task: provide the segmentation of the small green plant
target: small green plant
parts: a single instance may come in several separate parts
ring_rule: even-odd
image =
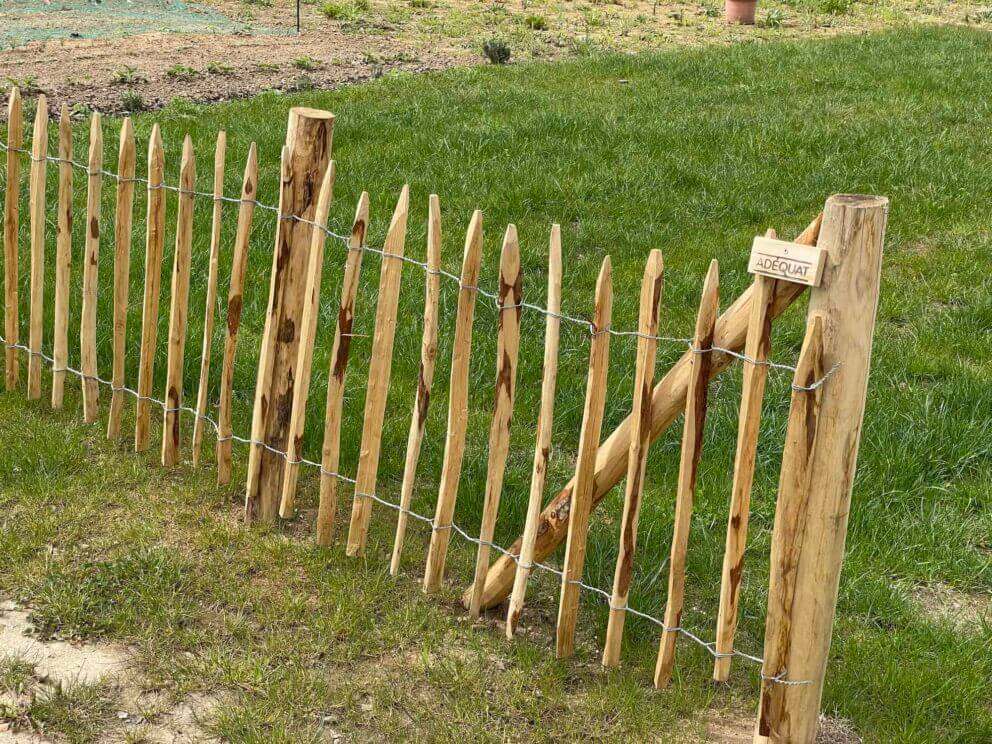
[[[430,0],[408,0],[409,7],[420,9],[428,9],[434,6]]]
[[[718,6],[714,5],[706,5],[704,8],[704,15],[708,18],[716,18],[722,15],[722,11]]]
[[[276,71],[279,69],[279,65],[274,63],[269,63],[261,62],[255,64],[255,70],[261,72],[267,72]]]
[[[330,1],[324,3],[320,8],[320,13],[330,20],[345,20],[353,17],[353,8],[343,3]]]
[[[822,13],[835,16],[846,15],[850,10],[853,4],[853,0],[820,0],[819,9]]]
[[[293,66],[298,69],[309,72],[317,70],[321,65],[320,61],[308,55],[304,55],[293,60]]]
[[[147,79],[140,72],[137,68],[129,65],[125,65],[117,70],[112,74],[111,82],[115,84],[126,85],[131,85],[140,82],[147,82]]]
[[[511,50],[509,46],[505,41],[498,39],[488,39],[483,46],[483,54],[492,64],[499,65],[507,64],[511,57]]]
[[[355,10],[362,13],[367,12],[371,10],[371,4],[370,0],[354,0],[354,4]]]
[[[167,69],[165,73],[167,77],[179,80],[190,80],[199,76],[200,73],[192,67],[180,64],[176,64]]]
[[[143,97],[137,92],[133,90],[128,90],[121,96],[121,105],[124,110],[130,113],[134,113],[142,111],[146,109],[147,105]]]
[[[250,5],[267,7],[271,7],[273,3],[272,0],[242,0],[246,5]]]
[[[233,74],[234,70],[232,66],[217,62],[209,62],[206,67],[207,74],[224,75],[224,76]]]
[[[966,15],[966,22],[983,23],[987,23],[992,22],[992,8],[982,8]]]
[[[767,13],[764,20],[763,25],[768,28],[779,28],[783,25],[785,17],[784,12],[778,8],[772,8]]]
[[[30,96],[43,92],[35,76],[29,75],[22,78],[10,77],[6,78],[11,85],[18,88],[22,95]]]
[[[92,111],[89,105],[83,102],[75,102],[70,109],[70,117],[75,120],[80,120],[88,118],[91,115]]]
[[[316,88],[316,83],[309,75],[301,74],[294,79],[287,88],[289,91],[309,91]]]
[[[538,14],[530,14],[525,19],[525,25],[532,30],[541,31],[548,29],[547,19],[542,15]]]

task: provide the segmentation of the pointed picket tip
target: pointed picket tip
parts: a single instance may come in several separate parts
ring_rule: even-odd
[[[128,116],[123,119],[121,130],[121,139],[129,138],[133,138],[134,134],[134,129],[132,119]],[[63,105],[63,116],[68,109],[66,109],[65,105]]]
[[[437,194],[430,194],[429,199],[428,232],[427,251],[427,258],[428,268],[433,272],[437,272],[441,266],[441,215],[439,198]]]
[[[500,262],[501,267],[511,268],[515,267],[519,269],[520,260],[519,253],[519,245],[517,231],[515,225],[509,224],[506,229],[502,246]]]
[[[712,259],[704,281],[696,325],[696,340],[711,339],[719,310],[719,265],[717,259]]]
[[[650,251],[646,264],[645,271],[645,277],[657,278],[663,276],[664,272],[664,263],[663,254],[660,249],[655,248]]]
[[[388,241],[398,233],[405,233],[407,220],[409,209],[409,185],[405,184],[402,188],[388,228],[386,241]]]
[[[100,170],[102,163],[103,138],[102,133],[102,120],[98,112],[94,112],[91,118],[90,131],[89,162],[89,176],[99,175],[98,171]]]
[[[10,90],[8,102],[8,110],[11,110],[21,105],[21,95],[18,86],[12,86]]]
[[[149,141],[150,152],[153,147],[161,149],[163,145],[160,126],[157,122],[153,126]]]
[[[352,237],[349,246],[354,249],[363,247],[369,219],[369,202],[370,200],[368,192],[363,191],[360,196],[357,204],[355,217],[353,222]]]
[[[49,114],[47,104],[47,99],[44,93],[38,95],[36,105],[35,128],[39,126],[38,122],[40,119],[47,118]]]
[[[601,269],[597,280],[595,294],[595,305],[593,323],[597,335],[609,329],[612,313],[613,290],[612,285],[612,265],[611,258],[608,254],[602,262]]]
[[[247,159],[248,164],[252,166],[257,165],[257,145],[254,141],[250,143]]]
[[[67,103],[63,102],[60,108],[60,120],[69,121],[71,117],[70,111]]]
[[[462,285],[464,290],[464,284],[473,284],[478,275],[478,271],[483,245],[483,214],[481,210],[476,209],[473,213],[467,230],[463,258]]]

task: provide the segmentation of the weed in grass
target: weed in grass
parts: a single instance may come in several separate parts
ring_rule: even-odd
[[[493,65],[505,65],[510,61],[511,55],[511,50],[508,43],[499,39],[490,39],[485,42],[483,46],[483,54]]]
[[[299,75],[287,86],[287,90],[300,92],[313,90],[317,87],[315,82],[312,77],[304,73]]]
[[[992,22],[992,8],[981,8],[966,14],[965,18],[966,22],[971,22],[979,24]]]
[[[768,28],[779,28],[783,25],[785,17],[784,12],[778,8],[772,8],[766,14],[762,25]]]
[[[206,72],[210,74],[226,76],[233,74],[234,70],[232,66],[223,63],[211,61],[206,66]]]
[[[8,655],[0,658],[0,691],[5,691],[16,695],[21,693],[26,687],[34,671],[34,666],[26,660],[18,657]]]
[[[422,9],[428,9],[433,7],[431,0],[408,0],[408,4],[411,8]]]
[[[320,68],[322,64],[320,61],[308,55],[304,55],[293,60],[293,67],[307,72],[314,71]]]
[[[270,72],[279,70],[280,68],[279,64],[271,63],[260,62],[255,64],[255,70],[261,72]]]
[[[820,0],[818,8],[821,13],[833,16],[841,16],[849,13],[854,3],[854,0]]]
[[[721,16],[723,12],[718,6],[708,4],[704,6],[703,11],[705,17],[710,18],[717,18]]]
[[[128,90],[121,96],[121,105],[123,109],[129,113],[135,113],[143,111],[147,108],[146,102],[141,94],[133,90]]]
[[[126,65],[117,69],[113,74],[111,78],[111,83],[122,85],[129,85],[141,82],[147,82],[147,79],[135,66]]]
[[[271,7],[273,4],[273,0],[242,0],[243,4],[265,7]]]
[[[185,81],[193,79],[200,76],[200,72],[193,67],[177,63],[166,70],[166,76],[173,79]]]
[[[57,686],[36,697],[27,710],[27,716],[33,723],[40,724],[47,731],[58,732],[61,738],[72,744],[82,744],[95,741],[112,720],[114,698],[109,687],[105,685],[92,685],[77,684],[69,686]]]
[[[326,18],[330,20],[346,20],[354,17],[354,13],[353,6],[343,3],[330,1],[322,4],[320,8],[320,13]]]
[[[83,102],[75,102],[70,109],[70,117],[74,120],[80,120],[88,118],[91,115],[92,111],[91,107],[87,104]]]
[[[543,15],[537,14],[531,14],[525,17],[525,25],[532,30],[541,31],[548,29],[548,24],[546,19]]]
[[[355,10],[361,13],[366,13],[370,11],[372,7],[370,0],[354,0],[354,3],[353,3]]]
[[[39,94],[43,91],[36,77],[32,75],[28,75],[23,77],[7,77],[8,82],[12,87],[17,87],[23,96],[27,96]]]

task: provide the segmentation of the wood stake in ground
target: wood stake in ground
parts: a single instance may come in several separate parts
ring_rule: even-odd
[[[428,232],[427,237],[427,270],[425,274],[425,291],[424,322],[417,390],[408,437],[397,524],[389,574],[398,575],[411,502],[421,447],[424,436],[437,356],[441,257],[441,216],[438,196],[432,193],[429,198]]]
[[[674,665],[676,642],[683,609],[686,559],[698,466],[702,451],[705,419],[707,410],[708,385],[713,358],[712,348],[719,309],[719,264],[713,259],[704,282],[691,353],[693,354],[686,395],[685,414],[677,489],[666,608],[664,618],[666,629],[662,634],[654,678],[655,687],[662,688],[669,686]]]
[[[43,94],[37,98],[33,133],[29,188],[30,245],[31,249],[30,272],[29,335],[30,356],[28,361],[27,396],[28,400],[36,400],[41,398],[41,381],[44,308],[44,275],[45,253],[47,153],[49,117],[46,98]]]
[[[108,439],[117,439],[120,433],[120,423],[124,400],[126,334],[129,292],[130,259],[134,189],[134,179],[136,159],[134,129],[130,118],[126,117],[121,125],[118,166],[117,204],[115,226],[113,341],[112,395],[107,432]]]
[[[631,421],[632,425],[626,484],[616,567],[603,658],[604,667],[615,667],[619,661],[636,545],[637,530],[651,430],[651,395],[654,379],[657,345],[659,313],[662,298],[664,265],[661,250],[654,249],[649,255],[641,286],[637,350]]]
[[[605,406],[609,358],[613,295],[612,290],[612,271],[610,257],[606,256],[603,262],[596,287],[586,392],[575,474],[576,487],[573,492],[570,510],[571,514],[566,545],[556,631],[556,657],[568,658],[573,652],[581,580],[583,575],[589,518],[592,505],[593,480]]]
[[[373,501],[368,496],[376,493],[378,467],[380,454],[383,421],[389,388],[406,230],[409,208],[409,187],[404,185],[385,239],[379,286],[377,310],[369,370],[362,438],[347,550],[349,556],[359,555],[365,548]]]
[[[280,517],[291,518],[294,512],[295,497],[301,457],[312,366],[313,354],[320,309],[320,294],[324,252],[327,234],[324,230],[315,229],[312,234],[306,278],[305,300],[301,322],[299,356],[296,367],[298,378],[294,390],[290,427],[289,447],[286,460],[280,509]],[[335,161],[329,163],[318,197],[314,220],[319,226],[325,226],[332,198],[335,178]]]
[[[217,455],[218,485],[224,485],[230,481],[232,464],[232,398],[235,358],[243,304],[244,282],[257,186],[257,148],[253,141],[249,149],[243,180],[232,262],[232,269],[228,295],[225,339],[219,398]]]
[[[204,316],[204,327],[201,352],[200,372],[192,444],[192,463],[195,467],[199,463],[206,421],[210,360],[214,327],[214,312],[217,295],[217,280],[219,260],[226,148],[226,132],[222,130],[218,133],[215,149],[213,194],[214,198],[208,272]]]
[[[20,151],[23,146],[23,109],[19,89],[15,85],[10,91],[7,122],[7,166],[4,215],[4,298],[5,308],[4,333],[6,341],[5,356],[5,389],[12,392],[17,386],[19,365],[18,350],[12,347],[19,343],[18,278],[18,246],[21,162]]]
[[[191,138],[187,135],[184,141],[181,160],[179,186],[180,190],[170,299],[171,303],[168,344],[166,389],[162,447],[162,465],[168,467],[177,465],[180,455],[180,424],[183,389],[184,354],[188,313],[188,297],[189,293],[195,180],[195,158]]]
[[[535,449],[527,512],[519,562],[516,569],[515,579],[507,613],[506,632],[508,638],[513,638],[524,604],[527,584],[532,568],[538,521],[541,509],[551,445],[558,362],[562,271],[560,225],[554,224],[551,231],[547,298],[547,309],[541,399],[537,428]]]
[[[449,391],[449,403],[445,449],[435,516],[425,569],[424,588],[426,592],[434,592],[440,589],[443,578],[446,555],[451,533],[451,524],[456,503],[464,451],[468,420],[468,395],[469,367],[476,296],[482,253],[483,228],[481,211],[476,210],[471,219],[466,236],[454,334]]]
[[[156,349],[161,281],[161,270],[165,233],[164,151],[159,126],[155,123],[150,136],[147,162],[148,172],[146,224],[146,241],[142,325],[136,405],[135,448],[138,452],[147,450],[150,444],[150,411]]]
[[[489,439],[489,458],[473,590],[469,608],[470,617],[479,618],[485,576],[489,566],[490,544],[494,534],[510,442],[510,432],[516,384],[516,376],[519,346],[522,291],[519,245],[515,226],[511,224],[506,230],[500,259],[496,380],[493,411]]]
[[[85,242],[82,273],[82,300],[80,341],[84,420],[88,423],[96,422],[98,415],[99,383],[97,379],[97,345],[96,336],[98,293],[98,266],[100,235],[100,220],[102,189],[103,142],[101,119],[99,113],[93,113],[91,120],[88,168],[87,207],[85,230]]]
[[[68,318],[71,264],[72,260],[73,188],[72,145],[72,122],[67,103],[61,106],[59,129],[59,177],[54,299],[52,395],[52,409],[62,409],[64,395],[65,369],[68,363]]]
[[[733,644],[738,615],[738,605],[747,535],[751,494],[756,459],[762,404],[768,368],[764,363],[769,357],[771,337],[770,303],[774,293],[775,278],[756,274],[754,281],[753,298],[744,355],[755,362],[744,362],[741,402],[739,413],[738,432],[725,551],[722,570],[720,601],[717,623],[714,670],[713,677],[715,681],[727,681],[731,667]],[[775,230],[769,230],[765,236],[775,238]]]
[[[340,448],[340,434],[344,389],[349,356],[356,299],[369,216],[369,195],[363,191],[359,200],[349,242],[340,298],[335,334],[331,351],[326,400],[321,466],[319,503],[316,527],[316,537],[318,545],[325,546],[330,545],[333,538],[337,504],[338,471]]]

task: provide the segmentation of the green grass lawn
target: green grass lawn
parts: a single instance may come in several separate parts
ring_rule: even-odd
[[[792,237],[835,191],[877,193],[891,198],[872,376],[824,707],[829,715],[849,719],[865,741],[976,742],[992,740],[990,620],[953,624],[921,609],[914,588],[947,586],[986,603],[992,588],[992,304],[988,205],[992,197],[990,36],[981,31],[930,29],[807,43],[764,44],[396,77],[332,93],[261,97],[214,107],[174,106],[136,120],[140,153],[154,122],[161,122],[174,183],[182,135],[190,132],[199,152],[199,187],[209,189],[214,133],[228,129],[228,193],[236,194],[249,142],[260,145],[261,200],[273,204],[287,109],[300,103],[336,112],[337,185],[330,225],[345,232],[362,189],[372,196],[371,245],[380,243],[402,183],[412,186],[412,211],[406,253],[423,259],[428,193],[442,197],[445,267],[456,272],[471,209],[486,213],[484,285],[493,289],[502,230],[512,220],[521,232],[525,299],[543,304],[549,227],[561,222],[565,257],[564,312],[588,317],[598,265],[607,253],[614,259],[615,327],[635,328],[639,280],[649,248],[663,248],[667,268],[661,334],[689,336],[704,270],[712,257],[720,259],[723,307],[747,286],[746,260],[752,236],[771,226]],[[650,688],[657,628],[630,618],[621,670],[607,674],[598,669],[606,606],[596,597],[583,598],[577,659],[552,660],[557,585],[546,575],[535,580],[522,639],[508,644],[493,619],[472,627],[456,601],[475,557],[465,542],[452,542],[447,590],[438,602],[419,593],[426,531],[412,525],[401,578],[387,576],[395,514],[376,507],[367,555],[358,561],[311,545],[317,482],[310,473],[302,481],[299,518],[270,530],[244,528],[238,520],[246,452],[237,448],[234,484],[217,489],[211,465],[168,471],[103,439],[103,427],[82,425],[77,384],[70,383],[65,413],[0,393],[0,556],[0,593],[30,603],[42,633],[123,641],[135,646],[148,682],[174,692],[225,691],[211,730],[234,741],[320,741],[328,725],[354,739],[701,740],[708,715],[753,715],[758,689],[757,667],[736,661],[730,686],[712,687],[710,657],[683,642],[672,690]],[[690,546],[685,627],[713,637],[741,381],[739,366],[714,383]],[[773,372],[766,397],[738,646],[760,654],[767,587],[768,551],[790,379]],[[654,444],[649,462],[631,605],[659,616],[663,610],[680,426]],[[419,354],[423,274],[406,268],[379,480],[382,495],[397,498]],[[539,396],[543,317],[525,311],[515,427],[496,540],[507,545],[522,528]],[[470,435],[455,521],[474,532],[480,517],[495,363],[495,312],[479,304],[473,354]],[[261,212],[256,217],[237,374],[235,432],[247,433],[275,222]],[[588,334],[565,325],[549,494],[571,475],[581,414]],[[342,469],[355,472],[379,263],[369,255],[358,305],[343,437]],[[456,288],[446,281],[442,301],[442,347],[414,509],[432,515],[441,457]],[[305,455],[318,458],[327,364],[343,261],[340,246],[329,242]],[[594,515],[585,578],[607,589],[612,580],[622,495],[616,488]],[[210,205],[199,204],[186,369],[187,400],[196,393]],[[606,431],[630,410],[634,339],[613,340]],[[36,714],[81,740],[113,722],[113,704],[85,706],[85,722],[50,703]],[[136,239],[132,255],[129,380],[135,380],[144,240]],[[100,373],[110,376],[110,248],[101,255]],[[773,358],[791,362],[798,351],[804,315],[797,307],[775,328]],[[235,213],[229,210],[222,260],[221,293],[226,294]],[[222,314],[214,345],[214,381],[219,375]],[[166,273],[159,334],[164,339],[168,310]],[[683,351],[665,344],[659,370]],[[27,288],[26,204],[21,274]],[[120,122],[107,120],[104,138],[112,143]],[[76,147],[82,158],[86,125],[79,124]],[[104,235],[111,234],[109,185]],[[164,386],[164,348],[156,390]]]

